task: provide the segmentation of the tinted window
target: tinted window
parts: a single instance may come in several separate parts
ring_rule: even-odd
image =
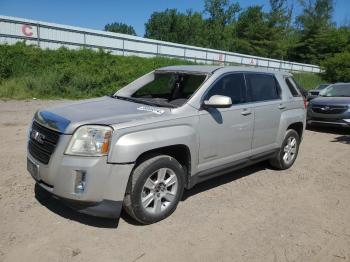
[[[246,90],[245,85],[244,78],[243,74],[239,73],[235,73],[237,74],[232,74],[226,75],[219,79],[212,87],[209,91],[206,96],[206,100],[210,98],[211,96],[216,95],[220,95],[227,96],[231,98],[233,104],[237,104],[246,102]]]
[[[295,84],[293,84],[293,82],[291,78],[286,78],[285,80],[288,87],[291,93],[294,97],[296,97],[300,96],[299,91],[298,93],[297,88]]]
[[[279,91],[277,86],[276,81],[273,75],[263,74],[248,73],[246,76],[247,83],[249,87],[249,90],[251,101],[255,102],[258,101],[264,101],[278,99],[279,97]]]

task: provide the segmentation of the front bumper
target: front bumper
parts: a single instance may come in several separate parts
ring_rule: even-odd
[[[331,126],[346,127],[350,127],[350,110],[337,114],[327,113],[318,113],[313,111],[310,105],[309,104],[307,111],[307,124],[310,125],[316,125]]]
[[[346,120],[338,119],[323,119],[315,118],[311,118],[307,120],[307,124],[310,125],[335,126],[346,127],[350,127],[350,122],[344,121]]]
[[[37,169],[38,175],[33,177],[39,186],[66,204],[79,212],[95,216],[114,218],[119,217],[129,177],[132,171],[134,164],[113,164],[107,163],[107,157],[84,157],[64,155],[63,149],[58,146],[47,165],[42,164],[37,160],[28,152],[28,159]],[[77,192],[77,183],[79,183],[79,174],[84,173],[84,189]]]
[[[53,194],[45,189],[38,181],[36,189],[35,187],[36,193],[37,198],[38,196],[39,202],[44,193],[45,199],[49,196],[62,202],[62,203],[75,211],[93,216],[107,218],[118,218],[121,212],[123,203],[122,201],[103,200],[100,202],[93,202],[79,201],[68,199],[63,198]]]

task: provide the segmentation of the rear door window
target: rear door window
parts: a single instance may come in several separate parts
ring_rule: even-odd
[[[246,79],[248,87],[249,92],[248,92],[250,99],[251,102],[267,101],[279,99],[280,97],[280,89],[278,84],[275,78],[272,74],[254,73],[246,73]]]

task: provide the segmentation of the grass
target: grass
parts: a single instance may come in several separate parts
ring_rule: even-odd
[[[155,69],[163,66],[185,64],[195,64],[192,62],[176,59],[160,57],[152,58],[144,58],[132,56],[115,56],[103,51],[94,51],[89,49],[69,50],[65,48],[61,48],[57,50],[45,50],[32,46],[25,45],[24,43],[18,43],[14,45],[0,45],[0,98],[5,99],[24,99],[36,97],[42,99],[59,99],[63,98],[76,99],[94,97],[100,96],[112,93],[144,74]],[[312,88],[323,81],[317,74],[296,74],[296,79],[306,88]]]

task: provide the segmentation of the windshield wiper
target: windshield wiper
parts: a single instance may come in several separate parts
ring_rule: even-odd
[[[113,97],[121,100],[124,100],[132,102],[140,103],[149,105],[153,105],[153,104],[147,101],[138,99],[138,98],[127,97],[121,96],[115,96]]]
[[[124,100],[139,103],[140,103],[153,106],[166,107],[170,107],[175,108],[176,106],[168,102],[162,101],[151,101],[147,99],[138,98],[130,97],[118,96],[114,96],[112,97],[122,100]]]
[[[165,101],[153,100],[149,100],[153,98],[147,99],[140,98],[136,98],[135,97],[136,101],[144,102],[146,104],[153,105],[161,107],[170,107],[174,108],[177,107],[169,102]]]
[[[177,106],[169,102],[165,101],[162,101],[157,100],[153,101],[149,101],[149,102],[154,104],[155,105],[162,107],[167,107],[176,108]]]

